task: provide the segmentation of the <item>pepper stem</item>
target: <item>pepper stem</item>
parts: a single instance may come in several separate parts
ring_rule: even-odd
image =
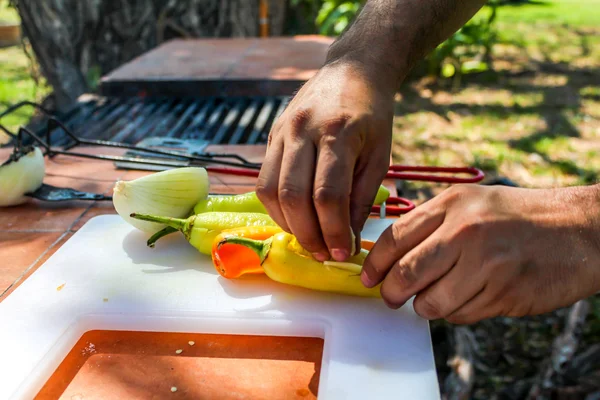
[[[147,244],[148,247],[154,247],[156,242],[157,241],[161,238],[175,232],[177,232],[177,229],[170,226],[168,226],[163,229],[157,232],[148,239]]]
[[[258,255],[260,260],[261,266],[267,257],[271,247],[272,242],[272,238],[264,240],[256,240],[238,236],[229,236],[220,241],[217,246],[217,249],[221,247],[224,244],[237,244],[242,245],[254,251]]]
[[[165,217],[142,214],[132,213],[130,215],[131,218],[152,222],[161,223],[180,231],[183,231],[185,227],[187,221],[183,219],[174,218],[170,217]]]

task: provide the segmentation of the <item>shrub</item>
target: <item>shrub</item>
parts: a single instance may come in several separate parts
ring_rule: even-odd
[[[426,73],[432,76],[447,78],[458,78],[465,74],[484,71],[491,68],[491,58],[493,46],[497,41],[497,32],[495,28],[496,9],[500,0],[489,0],[486,11],[481,12],[477,15],[428,55],[425,60]],[[291,0],[291,4],[296,7],[309,4],[319,10],[314,23],[319,33],[328,36],[338,36],[347,28],[359,12],[366,0]]]

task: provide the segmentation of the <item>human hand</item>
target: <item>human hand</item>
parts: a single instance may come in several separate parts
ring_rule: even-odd
[[[301,88],[274,125],[270,133],[267,153],[256,186],[256,194],[277,224],[297,237],[299,243],[321,261],[333,258],[341,262],[351,255],[351,227],[356,237],[356,248],[360,249],[360,233],[369,214],[378,189],[389,167],[393,110],[394,85],[386,84],[381,68],[378,75],[359,63],[338,61],[325,66]]]
[[[443,318],[452,323],[468,324],[496,316],[516,317],[544,313],[569,305],[600,290],[600,186],[549,190],[459,185],[451,188],[397,220],[379,239],[365,261],[361,277],[365,286],[371,287],[383,281],[381,288],[382,297],[389,307],[398,308],[415,295],[414,310],[425,319]]]

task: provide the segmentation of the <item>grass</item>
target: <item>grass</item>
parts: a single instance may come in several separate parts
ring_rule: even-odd
[[[21,20],[20,19],[18,14],[14,8],[10,7],[9,8],[8,1],[6,0],[2,0],[4,1],[0,1],[0,22],[17,23]]]
[[[489,176],[499,175],[508,177],[522,186],[547,187],[595,183],[600,176],[600,58],[600,0],[557,0],[524,5],[499,7],[498,26],[501,42],[494,49],[494,72],[465,78],[456,90],[447,82],[424,79],[405,85],[396,106],[394,160],[399,163],[441,165],[475,165],[485,169]],[[418,192],[430,184],[407,183],[407,188]]]
[[[574,26],[596,26],[600,20],[600,7],[597,0],[533,0],[528,3],[502,6],[498,16],[499,22],[515,24],[530,23],[545,23],[554,25],[567,24]]]
[[[0,48],[0,64],[1,68],[0,79],[0,113],[7,107],[20,101],[27,100],[39,101],[50,92],[50,90],[43,79],[35,80],[32,73],[35,66],[29,59],[21,45]],[[33,111],[29,108],[25,108],[17,112],[0,119],[0,124],[5,125],[10,131],[16,132],[19,126],[25,125],[31,117]],[[19,17],[15,10],[8,7],[6,0],[0,3],[0,21],[15,23],[19,23]],[[4,133],[0,132],[0,145],[9,139]]]
[[[20,46],[13,46],[8,48],[0,49],[0,65],[3,65],[0,80],[0,110],[2,110],[10,105],[23,100],[38,100],[44,95],[48,93],[48,89],[42,85],[37,84],[31,75],[30,68],[30,62]],[[8,128],[12,130],[16,129],[21,125],[27,123],[31,115],[31,110],[27,109],[22,109],[22,111],[7,116],[1,119],[0,122]]]

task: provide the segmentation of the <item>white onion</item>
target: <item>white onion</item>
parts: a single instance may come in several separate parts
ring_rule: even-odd
[[[130,217],[132,213],[156,215],[165,217],[182,218],[187,217],[198,202],[206,198],[209,192],[209,181],[207,172],[204,168],[196,167],[184,167],[159,172],[131,181],[118,181],[114,187],[113,204],[118,214],[127,222],[141,231],[153,234],[167,226],[159,223],[138,220]]]
[[[45,173],[45,166],[43,152],[36,146],[33,150],[22,156],[15,161],[10,161],[0,165],[0,206],[12,206],[24,203],[28,198],[25,194],[30,193],[39,188],[42,184]]]

